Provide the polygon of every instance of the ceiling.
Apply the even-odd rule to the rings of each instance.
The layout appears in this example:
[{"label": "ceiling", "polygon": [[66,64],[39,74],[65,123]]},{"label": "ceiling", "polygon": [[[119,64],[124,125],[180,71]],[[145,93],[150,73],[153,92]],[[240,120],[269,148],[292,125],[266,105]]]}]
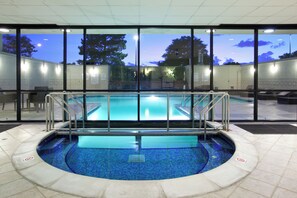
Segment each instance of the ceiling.
[{"label": "ceiling", "polygon": [[232,24],[297,24],[297,0],[0,0],[0,23],[5,24],[46,24],[69,25],[209,25]]}]

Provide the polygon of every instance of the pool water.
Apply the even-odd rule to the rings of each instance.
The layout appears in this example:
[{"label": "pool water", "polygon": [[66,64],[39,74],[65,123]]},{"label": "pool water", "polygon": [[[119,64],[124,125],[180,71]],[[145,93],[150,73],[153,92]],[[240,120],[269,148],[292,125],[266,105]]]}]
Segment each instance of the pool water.
[{"label": "pool water", "polygon": [[[137,100],[137,96],[111,96],[110,99],[110,120],[128,120],[130,121],[137,120],[137,106],[138,102]],[[149,95],[151,96],[141,96],[140,101],[140,120],[167,120],[167,97],[161,96]],[[88,120],[107,120],[108,114],[108,110],[107,97],[87,97],[87,103],[96,103],[101,106],[95,110],[91,111],[88,115]],[[172,120],[189,120],[189,116],[182,112],[175,106],[180,104],[182,100],[182,97],[171,97],[169,104],[169,118]]]},{"label": "pool water", "polygon": [[57,136],[53,138],[44,140],[38,147],[38,152],[44,161],[56,167],[66,171],[88,176],[111,179],[128,180],[152,180],[176,178],[201,173],[214,168],[225,162],[231,157],[234,152],[234,145],[225,138],[220,135],[218,136],[209,136],[206,141],[201,141],[203,138],[199,136],[78,136],[75,141],[69,142],[67,138],[63,136]]}]

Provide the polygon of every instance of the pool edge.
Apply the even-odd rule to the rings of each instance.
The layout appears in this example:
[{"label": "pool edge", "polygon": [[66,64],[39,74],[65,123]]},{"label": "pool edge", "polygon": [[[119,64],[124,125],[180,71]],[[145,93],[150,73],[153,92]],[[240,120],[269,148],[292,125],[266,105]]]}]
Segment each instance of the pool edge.
[{"label": "pool edge", "polygon": [[256,166],[258,162],[258,154],[253,144],[241,136],[235,131],[219,131],[232,140],[235,146],[235,151],[233,155],[227,162],[216,168],[200,174],[173,179],[140,181],[131,181],[113,180],[90,177],[67,172],[51,166],[42,160],[37,153],[36,149],[39,143],[45,138],[54,133],[54,131],[47,133],[42,131],[38,135],[30,138],[23,142],[16,150],[12,157],[12,162],[17,171],[24,177],[34,183],[48,189],[84,197],[118,197],[122,196],[135,197],[147,197],[149,193],[151,197],[185,197],[196,196],[220,190],[237,182],[249,174]]}]

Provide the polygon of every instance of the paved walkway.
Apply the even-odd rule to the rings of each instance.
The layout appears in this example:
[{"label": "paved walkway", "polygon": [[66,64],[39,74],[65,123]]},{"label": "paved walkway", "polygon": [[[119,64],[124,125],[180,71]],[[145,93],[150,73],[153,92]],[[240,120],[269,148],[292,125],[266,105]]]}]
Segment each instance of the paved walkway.
[{"label": "paved walkway", "polygon": [[[259,162],[256,168],[253,172],[242,180],[222,190],[201,196],[199,197],[208,198],[222,198],[229,197],[234,198],[243,197],[251,198],[262,197],[297,198],[297,135],[254,135],[231,124],[231,130],[236,132],[253,143],[259,154]],[[24,124],[4,132],[0,133],[0,197],[28,197],[32,198],[47,197],[61,197],[65,198],[74,196],[57,192],[40,187],[30,182],[17,173],[11,162],[11,156],[19,145],[25,140],[39,133],[45,128],[44,124]]]}]

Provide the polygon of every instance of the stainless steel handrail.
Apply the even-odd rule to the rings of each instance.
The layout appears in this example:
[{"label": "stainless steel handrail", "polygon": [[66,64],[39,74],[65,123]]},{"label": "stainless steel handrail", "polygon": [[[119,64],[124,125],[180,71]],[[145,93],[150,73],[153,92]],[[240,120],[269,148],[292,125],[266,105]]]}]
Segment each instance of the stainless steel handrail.
[{"label": "stainless steel handrail", "polygon": [[[211,101],[208,102],[199,113],[200,117],[199,128],[202,128],[201,123],[204,117],[204,124],[205,138],[206,136],[206,123],[207,121],[206,116],[209,111],[215,108],[216,105],[222,100],[222,121],[223,129],[229,130],[230,104],[230,96],[225,92],[215,92],[211,91],[209,92],[132,92],[133,94],[138,95],[145,95],[152,94],[165,95],[167,98],[167,132],[170,128],[170,97],[173,95],[182,95],[182,94],[191,96],[192,95],[200,95],[200,97],[194,101],[192,112],[193,112],[192,128],[194,128],[195,120],[195,113],[194,109],[198,106],[210,96],[213,96]],[[77,126],[76,113],[63,98],[62,96],[66,95],[73,99],[77,105],[79,105],[82,111],[83,121],[83,126],[84,128],[85,114],[85,110],[83,106],[75,97],[75,95],[99,95],[107,96],[107,103],[108,109],[107,113],[108,121],[108,130],[109,132],[111,127],[110,124],[110,97],[113,96],[127,94],[127,92],[92,92],[88,93],[82,92],[52,92],[46,96],[47,108],[46,122],[47,126],[47,130],[53,125],[54,119],[54,107],[53,102],[57,102],[62,109],[67,113],[69,117],[70,136],[71,138],[71,121],[72,115],[71,111],[74,112],[75,129]],[[60,97],[62,104],[54,97]],[[131,94],[131,92],[128,93]]]},{"label": "stainless steel handrail", "polygon": [[[49,94],[47,94],[45,98],[47,108],[46,109],[46,130],[48,131],[52,130],[51,125],[54,126],[54,118],[53,114],[54,110],[53,101],[55,101],[60,107],[61,108],[68,114],[69,120],[69,136],[70,142],[72,139],[72,133],[71,112],[67,109],[65,108],[63,104],[60,103],[57,99]],[[77,129],[76,114],[74,114],[75,122],[75,126]],[[63,100],[61,101],[64,101],[63,103],[66,101]],[[68,107],[67,103],[66,106]],[[49,106],[49,107],[47,106],[48,104]]]},{"label": "stainless steel handrail", "polygon": [[76,104],[78,104],[81,109],[82,116],[83,128],[85,128],[85,112],[84,114],[85,111],[83,106],[84,105],[78,102],[78,101],[72,93],[68,94],[72,97],[69,97],[74,100]]}]

